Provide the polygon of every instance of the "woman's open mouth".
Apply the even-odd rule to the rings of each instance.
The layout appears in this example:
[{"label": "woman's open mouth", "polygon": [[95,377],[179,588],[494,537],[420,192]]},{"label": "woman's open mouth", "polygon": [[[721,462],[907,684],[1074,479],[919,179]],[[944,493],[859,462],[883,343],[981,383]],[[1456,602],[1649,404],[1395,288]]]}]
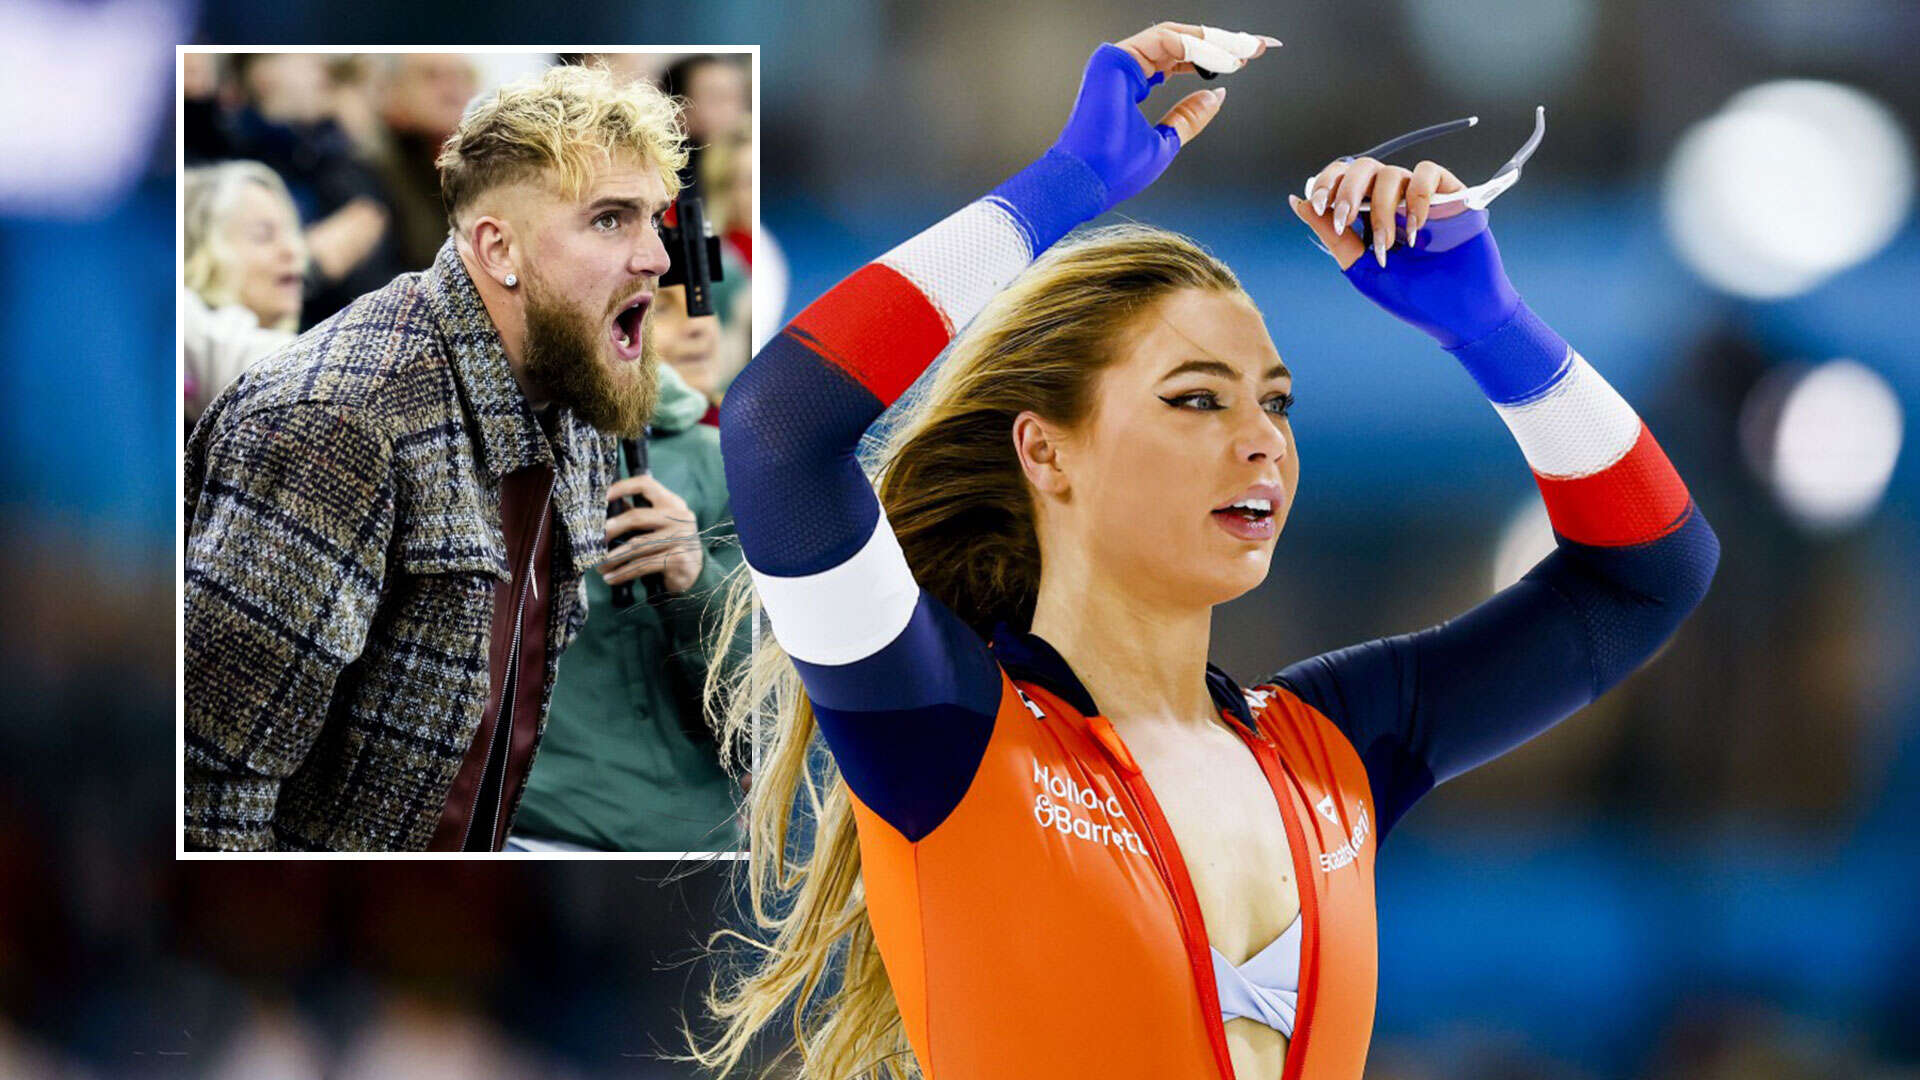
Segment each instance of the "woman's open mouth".
[{"label": "woman's open mouth", "polygon": [[1272,538],[1276,530],[1273,514],[1274,499],[1267,497],[1249,496],[1238,499],[1228,505],[1212,511],[1212,517],[1225,531],[1239,539],[1251,541],[1260,541]]},{"label": "woman's open mouth", "polygon": [[642,354],[641,332],[644,319],[652,299],[652,293],[644,293],[637,296],[612,319],[609,329],[609,337],[618,355],[624,360],[634,360]]}]

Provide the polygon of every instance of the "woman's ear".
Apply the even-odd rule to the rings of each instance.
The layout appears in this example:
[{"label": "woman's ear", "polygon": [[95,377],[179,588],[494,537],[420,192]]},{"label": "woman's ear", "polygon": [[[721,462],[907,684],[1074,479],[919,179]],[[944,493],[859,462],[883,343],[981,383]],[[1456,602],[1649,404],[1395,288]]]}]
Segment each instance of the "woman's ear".
[{"label": "woman's ear", "polygon": [[1048,495],[1063,496],[1068,492],[1070,485],[1060,457],[1063,433],[1032,411],[1022,411],[1015,419],[1012,432],[1014,447],[1024,474],[1037,490]]}]

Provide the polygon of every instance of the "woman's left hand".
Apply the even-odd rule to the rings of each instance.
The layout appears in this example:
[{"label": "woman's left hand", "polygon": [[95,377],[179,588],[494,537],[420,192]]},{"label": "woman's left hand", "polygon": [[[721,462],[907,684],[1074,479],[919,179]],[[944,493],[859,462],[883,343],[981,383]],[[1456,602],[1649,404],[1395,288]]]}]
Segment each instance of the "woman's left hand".
[{"label": "woman's left hand", "polygon": [[[1359,231],[1352,227],[1364,201],[1370,203],[1368,213],[1376,262],[1385,268],[1387,251],[1398,241],[1411,247],[1429,218],[1432,197],[1464,190],[1465,186],[1450,170],[1430,160],[1421,161],[1412,171],[1364,157],[1331,162],[1313,179],[1311,203],[1297,196],[1288,197],[1296,214],[1315,231],[1345,271],[1367,250]],[[1451,216],[1466,208],[1460,203],[1443,203],[1437,211],[1439,217]],[[1405,200],[1405,234],[1397,232],[1398,209]]]},{"label": "woman's left hand", "polygon": [[[1468,210],[1463,200],[1433,204],[1435,196],[1460,191],[1465,187],[1453,173],[1434,162],[1424,161],[1412,170],[1363,158],[1331,163],[1317,175],[1310,189],[1313,201],[1289,195],[1290,206],[1335,259],[1355,287],[1388,312],[1453,348],[1482,338],[1505,323],[1519,306],[1519,297],[1508,280],[1484,210]],[[1372,257],[1367,257],[1367,239],[1372,240]]]}]

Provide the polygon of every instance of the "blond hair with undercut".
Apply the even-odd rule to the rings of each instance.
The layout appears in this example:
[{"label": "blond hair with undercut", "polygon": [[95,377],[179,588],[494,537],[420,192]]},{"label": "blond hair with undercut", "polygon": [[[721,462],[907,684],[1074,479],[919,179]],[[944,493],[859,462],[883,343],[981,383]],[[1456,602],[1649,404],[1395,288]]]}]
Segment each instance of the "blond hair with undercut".
[{"label": "blond hair with undercut", "polygon": [[598,169],[618,154],[634,154],[659,167],[670,199],[679,193],[679,174],[688,156],[678,102],[644,81],[621,83],[604,67],[563,65],[509,84],[472,105],[437,157],[442,195],[450,224],[457,227],[459,215],[478,195],[503,185],[531,182],[555,184],[563,197],[578,198]]}]

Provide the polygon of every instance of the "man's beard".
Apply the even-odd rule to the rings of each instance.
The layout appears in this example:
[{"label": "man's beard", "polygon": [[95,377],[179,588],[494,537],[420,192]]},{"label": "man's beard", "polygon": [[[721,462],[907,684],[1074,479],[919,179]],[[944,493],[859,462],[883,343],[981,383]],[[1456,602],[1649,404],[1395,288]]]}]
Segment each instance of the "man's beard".
[{"label": "man's beard", "polygon": [[525,374],[529,382],[552,400],[570,408],[582,419],[601,433],[625,437],[638,436],[653,413],[658,391],[658,360],[650,335],[651,311],[640,325],[641,355],[633,361],[610,363],[602,357],[609,349],[604,321],[540,289],[529,275],[526,315]]}]

